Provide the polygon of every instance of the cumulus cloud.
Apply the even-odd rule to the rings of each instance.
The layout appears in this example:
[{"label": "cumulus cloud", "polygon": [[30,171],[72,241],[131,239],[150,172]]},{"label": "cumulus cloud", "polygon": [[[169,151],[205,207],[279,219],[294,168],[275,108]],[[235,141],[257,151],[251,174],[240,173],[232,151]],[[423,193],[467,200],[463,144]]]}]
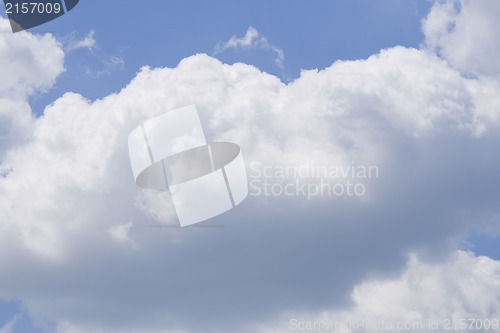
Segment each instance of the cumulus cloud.
[{"label": "cumulus cloud", "polygon": [[[223,331],[227,325],[251,326],[248,322],[265,321],[268,317],[304,306],[319,310],[344,304],[349,298],[349,290],[367,273],[376,270],[393,271],[405,263],[404,253],[423,248],[444,256],[457,238],[473,225],[476,210],[486,215],[497,213],[498,185],[489,177],[499,165],[498,157],[485,154],[495,141],[498,124],[474,99],[489,81],[465,79],[432,53],[399,47],[383,51],[366,60],[339,62],[322,71],[305,71],[298,80],[286,85],[277,78],[245,64],[226,65],[201,53],[183,60],[176,68],[153,69],[145,67],[123,91],[92,103],[76,93],[68,93],[46,108],[43,116],[36,120],[32,141],[9,153],[2,166],[12,171],[0,181],[2,234],[0,266],[5,273],[0,277],[3,296],[23,300],[33,315],[56,320],[75,330],[98,326],[110,331],[124,329],[147,331],[161,328],[200,330],[194,323],[203,323],[208,330]],[[308,160],[323,165],[348,165],[353,161],[380,166],[380,178],[367,185],[366,198],[324,197],[309,201],[302,197],[251,197],[241,206],[211,222],[223,228],[201,229],[161,228],[176,223],[168,193],[145,192],[135,186],[129,165],[126,142],[128,133],[143,120],[167,110],[196,102],[209,139],[236,142],[241,146],[247,164],[300,166]],[[35,270],[41,278],[35,286],[14,276]],[[122,241],[133,240],[138,251],[128,251]],[[470,179],[462,177],[464,168],[470,171]],[[477,187],[487,181],[492,185]]]},{"label": "cumulus cloud", "polygon": [[[341,313],[353,300],[360,309],[370,304],[377,290],[408,293],[404,310],[412,308],[417,288],[446,284],[436,278],[441,272],[431,259],[458,273],[467,262],[478,269],[468,275],[479,294],[495,284],[496,262],[462,253],[450,259],[463,235],[480,223],[497,223],[500,185],[497,175],[500,159],[494,152],[498,145],[498,81],[489,75],[471,79],[430,50],[399,47],[384,50],[364,60],[338,61],[326,69],[303,71],[300,77],[289,84],[246,64],[228,65],[201,53],[184,59],[174,68],[143,68],[122,91],[93,102],[76,93],[67,93],[46,108],[42,117],[33,121],[29,142],[9,147],[1,157],[0,202],[0,298],[21,300],[32,316],[57,323],[60,332],[114,331],[233,332],[255,332],[256,323],[273,323],[285,313]],[[249,172],[255,163],[264,166],[330,166],[377,165],[380,177],[362,180],[366,186],[365,196],[319,196],[309,200],[303,196],[250,196],[239,207],[202,224],[213,228],[174,228],[177,219],[168,192],[146,191],[135,186],[128,159],[127,136],[142,121],[166,111],[194,103],[198,108],[208,141],[228,141],[240,144]],[[467,313],[487,314],[481,304],[466,295],[459,299]],[[443,298],[464,285],[457,278],[455,288],[446,289]],[[486,265],[492,269],[482,278],[476,273]],[[427,285],[418,282],[427,275],[436,281]],[[274,174],[266,180],[276,183],[284,180]],[[488,297],[488,304],[497,304],[497,294]],[[396,281],[413,281],[408,288]],[[298,179],[308,185],[317,179]],[[414,255],[405,270],[409,253]]]},{"label": "cumulus cloud", "polygon": [[57,76],[63,71],[64,54],[58,42],[49,34],[41,36],[35,36],[25,32],[14,35],[11,32],[8,20],[0,18],[0,67],[0,75],[2,79],[0,83],[0,162],[7,149],[24,142],[29,139],[32,133],[33,120],[27,98],[37,92],[44,92],[53,85]]},{"label": "cumulus cloud", "polygon": [[283,69],[284,54],[283,50],[276,46],[269,43],[266,37],[260,35],[260,33],[253,27],[249,27],[244,37],[243,38],[239,38],[234,34],[228,41],[224,42],[219,42],[216,46],[212,55],[216,55],[228,49],[251,48],[257,48],[265,50],[269,50],[275,53],[275,65]]},{"label": "cumulus cloud", "polygon": [[311,331],[311,327],[320,332],[379,332],[402,331],[435,332],[462,326],[461,330],[468,331],[479,330],[485,326],[489,326],[489,331],[500,332],[498,316],[500,315],[500,262],[483,256],[475,256],[472,252],[456,251],[445,262],[433,263],[423,261],[415,255],[411,255],[406,268],[398,278],[380,280],[375,278],[357,285],[351,295],[353,304],[349,310],[325,311],[318,314],[290,313],[283,317],[279,324],[274,323],[258,329],[263,332],[272,333],[295,331],[300,332]]},{"label": "cumulus cloud", "polygon": [[498,75],[500,71],[500,65],[497,60],[500,53],[500,42],[496,32],[500,30],[500,23],[497,18],[500,13],[500,2],[485,0],[472,1],[466,0],[447,0],[436,2],[431,9],[430,13],[425,19],[422,26],[426,37],[426,45],[436,51],[449,61],[451,65],[466,73],[478,75]]}]

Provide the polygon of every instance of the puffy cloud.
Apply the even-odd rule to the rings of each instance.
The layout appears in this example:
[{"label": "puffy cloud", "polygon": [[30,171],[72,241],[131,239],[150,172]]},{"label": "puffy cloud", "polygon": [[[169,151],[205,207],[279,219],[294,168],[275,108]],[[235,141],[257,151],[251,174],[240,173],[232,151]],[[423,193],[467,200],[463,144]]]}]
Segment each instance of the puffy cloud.
[{"label": "puffy cloud", "polygon": [[[363,278],[397,273],[405,265],[407,253],[417,253],[417,265],[429,267],[429,276],[437,276],[423,259],[444,260],[466,232],[483,220],[494,224],[498,215],[500,157],[494,154],[498,141],[498,83],[494,77],[467,78],[431,51],[396,47],[359,61],[339,61],[324,70],[303,71],[300,77],[289,84],[246,64],[227,65],[202,53],[182,60],[176,68],[143,68],[124,90],[93,102],[76,93],[67,93],[45,109],[44,115],[34,121],[31,140],[3,156],[0,183],[0,298],[21,300],[35,318],[56,322],[61,332],[98,331],[154,332],[163,330],[196,332],[255,331],[255,322],[269,323],[279,315],[305,309],[312,314],[343,307],[352,300],[350,291],[357,286],[354,300],[361,305],[376,288]],[[141,190],[135,186],[128,161],[127,136],[142,120],[191,103],[197,104],[208,141],[228,141],[240,144],[250,173],[255,162],[262,167],[294,167],[371,165],[378,166],[379,178],[361,179],[366,188],[366,196],[316,196],[310,200],[299,192],[294,196],[251,196],[235,209],[197,227],[176,229],[176,216],[168,193]],[[309,186],[319,179],[298,176],[299,181]],[[265,180],[277,185],[287,181],[274,175]],[[461,300],[473,310],[479,305],[465,297]],[[455,258],[449,265],[459,268]]]},{"label": "puffy cloud", "polygon": [[8,148],[26,141],[31,135],[33,123],[30,106],[27,102],[27,96],[31,95],[38,91],[45,91],[53,85],[57,76],[63,71],[64,54],[58,42],[49,34],[37,36],[24,32],[15,35],[11,33],[8,20],[0,18],[0,75],[2,79],[0,83],[0,162]]},{"label": "puffy cloud", "polygon": [[443,262],[425,262],[415,255],[411,255],[406,268],[398,278],[382,279],[373,278],[356,286],[351,295],[353,303],[350,309],[324,311],[318,314],[290,313],[284,316],[278,324],[274,323],[264,327],[260,327],[260,331],[272,333],[295,331],[299,332],[312,331],[306,327],[317,327],[315,331],[336,332],[368,332],[409,331],[432,332],[460,327],[465,331],[478,330],[489,324],[489,331],[500,332],[499,316],[500,296],[500,262],[483,256],[476,257],[472,252],[455,251]]},{"label": "puffy cloud", "polygon": [[64,54],[59,44],[52,35],[46,34],[42,36],[38,36],[25,32],[18,34],[7,33],[9,25],[8,20],[2,18],[0,21],[1,41],[2,47],[0,50],[0,62],[2,73],[2,80],[0,83],[0,91],[3,96],[23,97],[36,91],[50,88],[54,83],[56,78],[63,70],[63,64]]},{"label": "puffy cloud", "polygon": [[[43,116],[36,120],[32,141],[9,153],[3,167],[13,171],[0,180],[2,235],[0,258],[2,295],[23,300],[33,315],[52,319],[73,330],[100,327],[106,331],[125,329],[146,331],[161,328],[199,330],[201,326],[222,332],[227,325],[249,326],[249,322],[264,321],[285,310],[304,306],[316,309],[343,304],[354,284],[366,273],[374,270],[391,271],[404,263],[404,253],[423,248],[445,256],[447,247],[473,223],[474,211],[480,209],[485,214],[497,212],[498,191],[494,181],[487,187],[478,187],[499,164],[497,157],[485,155],[497,138],[492,130],[499,124],[482,116],[473,96],[483,83],[464,78],[431,53],[400,47],[383,51],[363,61],[337,62],[323,71],[307,71],[289,85],[246,64],[225,65],[203,54],[186,58],[175,68],[143,68],[136,78],[120,92],[93,103],[74,93],[68,93],[46,108]],[[321,165],[350,165],[351,161],[380,166],[380,179],[368,179],[366,198],[324,197],[308,200],[304,197],[249,197],[242,206],[204,225],[216,228],[174,229],[175,216],[168,194],[141,190],[135,186],[128,161],[126,136],[144,119],[190,103],[197,103],[208,139],[236,142],[242,147],[247,166],[256,161],[263,165],[302,165],[308,160]],[[35,286],[30,279],[15,278],[37,272],[38,280]],[[463,179],[463,169],[470,170],[471,180]]]},{"label": "puffy cloud", "polygon": [[500,3],[489,0],[472,1],[468,0],[448,0],[444,1],[437,1],[433,6],[429,14],[423,22],[423,30],[426,36],[426,42],[429,47],[436,50],[455,67],[466,73],[485,75],[498,75],[500,71],[500,66],[497,60],[500,53],[500,43],[497,33],[500,28],[500,23],[497,18],[500,13]]}]

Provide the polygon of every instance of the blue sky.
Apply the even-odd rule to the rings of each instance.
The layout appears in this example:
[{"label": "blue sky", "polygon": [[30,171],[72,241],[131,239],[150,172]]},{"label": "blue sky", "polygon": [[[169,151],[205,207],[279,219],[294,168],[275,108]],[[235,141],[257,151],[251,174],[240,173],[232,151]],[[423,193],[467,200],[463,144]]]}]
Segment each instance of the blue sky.
[{"label": "blue sky", "polygon": [[[286,81],[299,77],[301,69],[325,68],[337,60],[362,59],[384,48],[400,45],[417,48],[423,39],[420,22],[431,6],[431,1],[414,1],[386,0],[372,2],[363,0],[347,1],[289,1],[285,4],[278,1],[237,2],[231,1],[202,2],[198,1],[167,2],[150,0],[141,4],[116,0],[102,1],[85,0],[80,3],[77,10],[39,27],[30,30],[39,33],[50,32],[63,41],[68,38],[83,38],[93,29],[98,46],[93,55],[87,50],[78,50],[67,55],[65,66],[67,70],[48,94],[38,95],[31,99],[35,112],[40,113],[46,105],[66,91],[77,91],[92,100],[118,91],[131,80],[142,66],[163,67],[175,67],[182,58],[198,53],[212,54],[216,44],[233,36],[243,37],[250,26],[255,28],[272,43],[283,50],[285,57],[283,69],[278,68],[272,60],[272,54],[261,50],[228,50],[216,56],[225,63],[243,62],[251,64]],[[123,64],[95,77],[97,73],[106,68],[105,62],[111,57],[123,58]],[[94,75],[86,73],[84,66],[95,69]]]},{"label": "blue sky", "polygon": [[[499,132],[500,46],[500,5],[488,0],[431,0],[261,1],[246,2],[81,0],[78,6],[58,19],[13,36],[0,18],[0,57],[1,77],[10,77],[0,87],[0,333],[25,332],[156,332],[170,329],[185,332],[249,332],[276,333],[289,332],[288,321],[293,317],[314,321],[331,318],[397,321],[415,316],[494,318],[500,314],[499,190]],[[168,192],[148,192],[135,186],[130,171],[126,137],[139,123],[162,112],[196,102],[207,138],[240,144],[246,165],[299,166],[310,160],[327,165],[376,164],[381,177],[366,180],[367,195],[360,198],[249,196],[239,207],[206,222],[207,228],[171,228],[178,224]],[[230,47],[231,41],[242,44],[251,33],[258,34],[249,46]]]}]

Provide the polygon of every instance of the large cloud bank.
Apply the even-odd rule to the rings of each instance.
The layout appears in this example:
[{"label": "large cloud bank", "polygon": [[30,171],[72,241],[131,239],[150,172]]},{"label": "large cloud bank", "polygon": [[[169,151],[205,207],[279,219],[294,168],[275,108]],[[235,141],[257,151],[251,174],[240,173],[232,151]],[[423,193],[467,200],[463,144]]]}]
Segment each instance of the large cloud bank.
[{"label": "large cloud bank", "polygon": [[[54,38],[0,34],[0,43],[10,47],[0,52],[0,64],[11,64],[13,56],[35,69],[13,72],[11,84],[0,87],[0,113],[10,125],[1,127],[0,226],[0,298],[21,301],[41,327],[62,332],[220,332],[289,331],[292,316],[314,320],[328,315],[347,320],[353,318],[396,320],[471,316],[498,317],[498,274],[498,261],[455,250],[466,233],[480,227],[498,231],[499,170],[499,81],[490,61],[471,47],[453,53],[455,35],[477,33],[465,18],[469,14],[494,26],[496,7],[464,1],[436,3],[423,25],[427,40],[420,50],[394,46],[364,60],[336,62],[324,70],[303,71],[300,78],[288,84],[247,64],[227,65],[202,53],[182,60],[176,68],[143,68],[121,92],[93,102],[76,93],[67,93],[46,108],[42,117],[33,120],[25,97],[34,91],[50,87],[63,68],[63,53]],[[378,166],[378,177],[363,179],[367,192],[362,196],[317,196],[309,200],[303,196],[250,196],[240,207],[203,224],[208,227],[176,228],[176,218],[169,194],[138,189],[134,184],[128,160],[127,135],[145,118],[192,103],[196,103],[209,140],[226,140],[240,144],[250,173],[267,166],[276,171],[278,167],[371,165]],[[454,30],[439,28],[452,19],[457,23]],[[472,67],[466,67],[470,58],[478,59]],[[275,173],[267,180],[280,184]],[[6,20],[0,20],[0,28],[7,29]],[[317,181],[306,177],[305,184]]]}]

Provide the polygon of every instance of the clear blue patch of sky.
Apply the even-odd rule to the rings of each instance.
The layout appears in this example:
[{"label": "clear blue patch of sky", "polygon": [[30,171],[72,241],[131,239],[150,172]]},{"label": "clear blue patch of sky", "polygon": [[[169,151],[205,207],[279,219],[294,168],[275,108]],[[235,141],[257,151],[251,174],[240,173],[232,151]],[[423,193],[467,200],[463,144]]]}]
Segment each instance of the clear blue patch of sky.
[{"label": "clear blue patch of sky", "polygon": [[500,260],[500,236],[482,234],[474,233],[469,236],[468,241],[470,244],[469,249],[479,256],[487,256],[491,258],[496,260]]}]

